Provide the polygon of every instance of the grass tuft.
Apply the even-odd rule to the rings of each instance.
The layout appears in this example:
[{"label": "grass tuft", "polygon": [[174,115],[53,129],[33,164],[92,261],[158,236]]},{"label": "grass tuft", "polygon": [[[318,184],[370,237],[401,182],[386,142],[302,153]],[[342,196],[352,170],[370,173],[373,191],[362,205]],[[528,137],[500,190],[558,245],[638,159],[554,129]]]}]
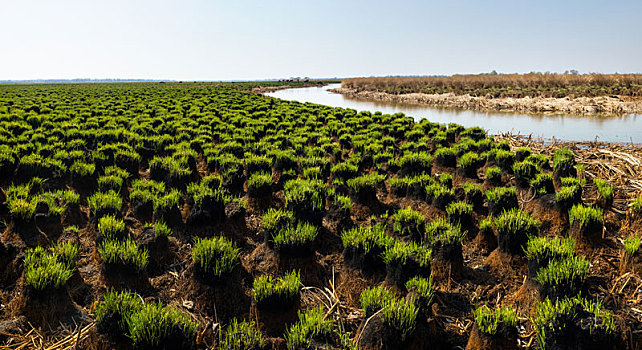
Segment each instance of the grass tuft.
[{"label": "grass tuft", "polygon": [[213,238],[197,238],[192,249],[192,259],[197,267],[204,273],[218,278],[224,275],[232,272],[235,267],[239,264],[239,248],[235,247],[231,241],[224,237],[215,237]]},{"label": "grass tuft", "polygon": [[219,333],[219,345],[221,349],[236,350],[257,350],[261,349],[264,341],[263,335],[254,322],[243,321],[239,322],[235,319],[233,319],[226,329],[224,337],[222,332]]},{"label": "grass tuft", "polygon": [[283,277],[274,278],[268,275],[262,275],[254,280],[253,287],[253,296],[255,301],[259,304],[272,299],[276,297],[277,298],[288,300],[293,300],[299,292],[300,284],[300,275],[298,271],[292,271],[282,276]]},{"label": "grass tuft", "polygon": [[73,273],[73,269],[69,267],[66,263],[60,261],[55,253],[46,251],[43,247],[35,247],[37,248],[27,250],[25,256],[24,262],[25,276],[25,284],[32,287],[37,290],[41,291],[52,288],[59,288],[65,285],[71,277]]},{"label": "grass tuft", "polygon": [[495,335],[501,326],[510,327],[516,327],[518,319],[518,313],[514,308],[506,307],[499,307],[491,309],[488,306],[484,305],[473,310],[473,317],[480,332],[487,335]]},{"label": "grass tuft", "polygon": [[305,349],[310,349],[312,340],[324,340],[331,334],[333,325],[332,319],[325,319],[323,309],[319,307],[311,309],[303,313],[299,311],[298,314],[299,321],[288,329],[285,335],[286,343],[288,350]]},{"label": "grass tuft", "polygon": [[146,249],[141,249],[131,238],[124,241],[108,240],[101,243],[98,249],[100,255],[104,262],[109,265],[130,269],[140,272],[144,271],[147,266],[149,258],[149,255]]},{"label": "grass tuft", "polygon": [[296,226],[292,224],[280,229],[277,234],[272,236],[272,240],[277,248],[292,248],[297,247],[301,248],[313,242],[316,238],[319,230],[314,226],[308,223],[303,222],[299,222]]}]

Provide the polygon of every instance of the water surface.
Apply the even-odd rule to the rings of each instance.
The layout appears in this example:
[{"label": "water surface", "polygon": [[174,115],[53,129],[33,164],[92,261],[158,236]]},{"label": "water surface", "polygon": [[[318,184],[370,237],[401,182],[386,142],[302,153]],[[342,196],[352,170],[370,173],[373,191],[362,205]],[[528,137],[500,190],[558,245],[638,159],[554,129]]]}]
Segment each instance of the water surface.
[{"label": "water surface", "polygon": [[433,122],[444,123],[455,122],[466,127],[479,126],[494,134],[509,132],[522,135],[531,135],[535,138],[554,139],[573,141],[592,141],[617,142],[642,144],[642,115],[636,114],[621,116],[578,116],[562,114],[551,115],[508,112],[489,112],[449,108],[432,107],[421,105],[357,99],[330,92],[326,90],[340,87],[340,83],[321,87],[297,88],[279,90],[265,95],[287,100],[316,103],[336,107],[350,108],[360,111],[380,111],[385,114],[392,114],[400,112],[413,117],[417,120],[425,118]]}]

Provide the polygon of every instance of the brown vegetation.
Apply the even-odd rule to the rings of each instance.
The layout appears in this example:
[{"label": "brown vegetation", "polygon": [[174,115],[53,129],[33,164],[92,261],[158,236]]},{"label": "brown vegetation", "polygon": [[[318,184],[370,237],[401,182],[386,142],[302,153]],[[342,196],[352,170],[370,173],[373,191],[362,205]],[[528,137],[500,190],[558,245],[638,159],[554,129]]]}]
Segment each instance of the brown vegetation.
[{"label": "brown vegetation", "polygon": [[616,95],[633,96],[642,96],[642,74],[589,74],[583,75],[530,73],[528,74],[473,75],[457,75],[446,77],[415,77],[393,78],[357,78],[342,80],[342,87],[360,92],[365,91],[383,92],[393,94],[423,93],[430,94],[436,94],[453,93],[457,95],[464,95],[492,97],[510,97],[517,98],[529,96],[534,97],[590,97]]}]

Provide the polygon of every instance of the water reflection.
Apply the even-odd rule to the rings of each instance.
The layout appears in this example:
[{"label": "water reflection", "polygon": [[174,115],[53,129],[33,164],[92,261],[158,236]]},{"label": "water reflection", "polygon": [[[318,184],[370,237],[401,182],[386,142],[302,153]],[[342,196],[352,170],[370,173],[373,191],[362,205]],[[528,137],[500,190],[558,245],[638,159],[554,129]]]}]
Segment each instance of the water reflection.
[{"label": "water reflection", "polygon": [[417,120],[424,118],[434,122],[443,123],[455,122],[467,127],[474,126],[480,126],[486,129],[492,134],[509,132],[548,139],[554,138],[562,140],[587,141],[625,142],[642,143],[642,115],[610,116],[579,116],[559,114],[538,114],[507,112],[490,112],[440,107],[430,107],[413,104],[378,101],[372,101],[347,97],[327,91],[329,89],[340,87],[340,83],[322,87],[299,88],[280,90],[266,95],[287,100],[293,100],[303,102],[309,102],[337,107],[350,108],[360,111],[380,111],[385,114],[391,114],[399,112],[412,116]]}]

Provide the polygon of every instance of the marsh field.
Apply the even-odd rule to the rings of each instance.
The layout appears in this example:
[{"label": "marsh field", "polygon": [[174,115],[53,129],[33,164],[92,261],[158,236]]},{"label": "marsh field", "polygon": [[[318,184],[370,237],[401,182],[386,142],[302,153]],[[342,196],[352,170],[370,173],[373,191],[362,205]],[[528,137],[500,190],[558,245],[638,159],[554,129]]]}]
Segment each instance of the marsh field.
[{"label": "marsh field", "polygon": [[[642,198],[640,189],[600,175],[590,157],[572,146],[549,149],[495,137],[480,127],[436,123],[398,113],[387,114],[281,100],[256,93],[298,83],[165,83],[0,85],[0,344],[1,348],[90,349],[642,349]],[[564,97],[640,96],[640,77],[632,76],[629,85],[609,82],[587,90],[581,81],[541,91],[542,97]],[[457,87],[455,83],[430,92],[533,95],[540,88]],[[347,81],[354,88],[379,89],[388,94],[437,88],[431,83],[411,82],[401,90],[385,81]],[[640,169],[639,159],[617,153],[628,169]]]}]

